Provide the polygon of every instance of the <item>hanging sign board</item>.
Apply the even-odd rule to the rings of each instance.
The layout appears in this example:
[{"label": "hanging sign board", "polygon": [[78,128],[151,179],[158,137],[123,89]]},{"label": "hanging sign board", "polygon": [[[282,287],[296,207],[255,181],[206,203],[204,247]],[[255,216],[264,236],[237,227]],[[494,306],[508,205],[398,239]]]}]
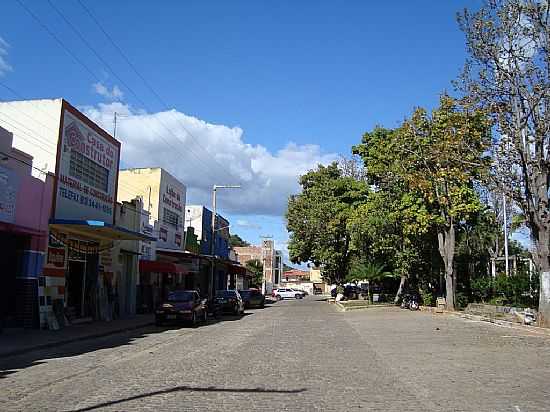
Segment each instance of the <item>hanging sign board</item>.
[{"label": "hanging sign board", "polygon": [[85,220],[96,220],[112,224],[114,223],[114,209],[118,177],[120,149],[120,143],[94,123],[64,101],[62,110],[60,136],[58,147],[58,155],[56,171],[57,178],[54,217],[58,219]]}]

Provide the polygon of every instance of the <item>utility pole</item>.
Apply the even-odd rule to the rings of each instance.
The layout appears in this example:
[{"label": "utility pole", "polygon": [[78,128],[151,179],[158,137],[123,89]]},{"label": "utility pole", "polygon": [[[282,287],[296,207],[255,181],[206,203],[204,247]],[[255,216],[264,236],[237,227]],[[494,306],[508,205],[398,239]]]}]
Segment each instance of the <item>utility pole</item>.
[{"label": "utility pole", "polygon": [[117,124],[117,112],[114,112],[114,122],[113,137],[116,138]]}]

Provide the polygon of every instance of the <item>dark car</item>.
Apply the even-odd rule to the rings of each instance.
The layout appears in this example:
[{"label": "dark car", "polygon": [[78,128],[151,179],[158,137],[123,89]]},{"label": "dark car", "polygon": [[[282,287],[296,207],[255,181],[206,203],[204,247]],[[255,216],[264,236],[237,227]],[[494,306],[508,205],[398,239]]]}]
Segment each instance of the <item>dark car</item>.
[{"label": "dark car", "polygon": [[188,322],[194,326],[200,321],[206,322],[207,318],[206,300],[202,300],[198,292],[194,290],[176,290],[168,293],[166,300],[161,303],[155,312],[155,321],[158,326],[165,322],[172,321],[181,321]]},{"label": "dark car", "polygon": [[234,290],[217,290],[215,300],[218,305],[220,305],[222,311],[226,313],[231,313],[235,315],[241,315],[244,311],[244,305],[243,300],[241,296],[238,291]]},{"label": "dark car", "polygon": [[239,290],[239,294],[240,294],[244,303],[245,308],[249,308],[254,307],[264,308],[265,304],[265,297],[260,290],[256,289],[246,289],[244,290]]},{"label": "dark car", "polygon": [[368,297],[367,290],[366,290],[354,285],[349,285],[344,287],[344,297],[348,300],[367,299]]}]

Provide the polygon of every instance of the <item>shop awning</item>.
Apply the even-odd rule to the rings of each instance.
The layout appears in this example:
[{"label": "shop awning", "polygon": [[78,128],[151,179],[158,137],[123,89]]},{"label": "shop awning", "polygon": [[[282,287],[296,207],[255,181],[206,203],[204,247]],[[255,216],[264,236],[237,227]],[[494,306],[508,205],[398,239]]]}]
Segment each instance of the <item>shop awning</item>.
[{"label": "shop awning", "polygon": [[232,265],[229,265],[230,272],[233,274],[244,276],[247,274],[247,270],[246,267],[240,265],[234,264],[230,264]]},{"label": "shop awning", "polygon": [[49,222],[51,228],[64,232],[68,232],[78,235],[83,235],[97,238],[105,240],[131,240],[154,241],[157,239],[138,232],[133,231],[101,221],[89,220],[52,219]]},{"label": "shop awning", "polygon": [[169,262],[157,261],[143,260],[139,260],[139,268],[140,272],[149,272],[164,273],[185,274],[189,273],[184,266],[177,264]]}]

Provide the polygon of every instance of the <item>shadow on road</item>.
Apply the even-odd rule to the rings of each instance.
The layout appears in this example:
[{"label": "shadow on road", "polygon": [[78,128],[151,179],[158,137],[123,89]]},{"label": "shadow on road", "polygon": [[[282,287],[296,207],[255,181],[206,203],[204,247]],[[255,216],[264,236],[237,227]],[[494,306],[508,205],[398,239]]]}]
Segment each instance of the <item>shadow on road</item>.
[{"label": "shadow on road", "polygon": [[106,402],[83,408],[70,411],[73,412],[83,412],[106,407],[134,400],[160,395],[186,391],[193,392],[217,392],[240,393],[268,393],[289,394],[293,394],[305,392],[305,388],[300,389],[288,390],[267,389],[261,388],[220,388],[212,386],[206,387],[178,386],[177,387],[145,393],[129,397]]},{"label": "shadow on road", "polygon": [[99,350],[113,348],[132,344],[135,341],[153,334],[161,333],[170,330],[185,328],[192,330],[199,330],[221,322],[231,322],[239,320],[246,316],[254,314],[246,311],[243,315],[224,315],[217,319],[211,318],[204,324],[200,324],[195,328],[182,324],[174,323],[161,326],[145,326],[141,328],[132,330],[121,331],[100,337],[88,338],[76,341],[61,343],[54,347],[33,350],[20,354],[4,358],[0,358],[0,380],[11,374],[16,373],[20,370],[36,365],[47,362],[47,359],[77,356],[82,354]]}]

